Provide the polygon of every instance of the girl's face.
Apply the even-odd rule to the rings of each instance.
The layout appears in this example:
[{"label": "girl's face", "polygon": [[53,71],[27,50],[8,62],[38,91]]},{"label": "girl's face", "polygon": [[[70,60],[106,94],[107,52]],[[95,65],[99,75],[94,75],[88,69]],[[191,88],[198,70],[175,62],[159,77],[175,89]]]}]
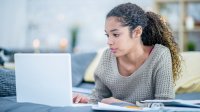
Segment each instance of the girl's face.
[{"label": "girl's face", "polygon": [[[110,17],[106,19],[105,26],[105,31],[108,38],[107,40],[107,44],[108,44],[112,53],[117,57],[123,56],[128,54],[132,52],[136,49],[137,46],[140,41],[140,38],[136,38],[139,36],[142,36],[137,34],[139,33],[136,33],[135,28],[130,34],[129,27],[127,26],[122,26],[121,22],[118,21],[118,17]],[[131,36],[132,34],[132,38]]]}]

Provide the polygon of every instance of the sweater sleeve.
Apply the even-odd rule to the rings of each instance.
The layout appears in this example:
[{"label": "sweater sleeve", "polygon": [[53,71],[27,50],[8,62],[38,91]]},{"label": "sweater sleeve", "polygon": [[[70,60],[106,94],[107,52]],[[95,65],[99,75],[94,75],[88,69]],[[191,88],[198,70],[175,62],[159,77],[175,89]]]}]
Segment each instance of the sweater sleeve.
[{"label": "sweater sleeve", "polygon": [[157,66],[157,70],[155,78],[155,99],[173,99],[175,96],[174,88],[173,84],[173,80],[172,63],[171,54],[169,50],[170,49],[166,49],[161,56],[160,60],[158,62]]},{"label": "sweater sleeve", "polygon": [[102,75],[105,75],[105,69],[106,69],[104,65],[106,62],[106,58],[108,57],[104,55],[106,55],[106,51],[105,51],[102,56],[100,61],[94,73],[95,85],[95,87],[90,96],[90,103],[95,103],[100,102],[103,98],[107,98],[112,96],[111,93],[111,92],[108,87],[104,84],[102,80],[106,77]]}]

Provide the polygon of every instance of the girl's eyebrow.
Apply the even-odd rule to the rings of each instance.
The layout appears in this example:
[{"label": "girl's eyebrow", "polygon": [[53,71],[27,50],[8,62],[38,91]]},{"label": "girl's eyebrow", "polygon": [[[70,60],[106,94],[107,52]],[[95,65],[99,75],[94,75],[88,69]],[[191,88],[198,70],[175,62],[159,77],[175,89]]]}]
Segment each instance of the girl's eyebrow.
[{"label": "girl's eyebrow", "polygon": [[112,32],[117,31],[119,29],[114,29],[109,32]]},{"label": "girl's eyebrow", "polygon": [[[118,31],[118,29],[113,29],[111,30],[109,31],[111,32]],[[106,30],[105,31],[106,33]]]}]

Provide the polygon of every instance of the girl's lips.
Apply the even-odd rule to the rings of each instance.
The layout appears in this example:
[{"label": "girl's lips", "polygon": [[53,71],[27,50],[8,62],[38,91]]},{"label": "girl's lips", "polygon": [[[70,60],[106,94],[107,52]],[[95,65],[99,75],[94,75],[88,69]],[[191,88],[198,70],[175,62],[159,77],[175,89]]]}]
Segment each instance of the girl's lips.
[{"label": "girl's lips", "polygon": [[117,49],[115,48],[110,48],[110,49],[112,53],[116,53]]}]

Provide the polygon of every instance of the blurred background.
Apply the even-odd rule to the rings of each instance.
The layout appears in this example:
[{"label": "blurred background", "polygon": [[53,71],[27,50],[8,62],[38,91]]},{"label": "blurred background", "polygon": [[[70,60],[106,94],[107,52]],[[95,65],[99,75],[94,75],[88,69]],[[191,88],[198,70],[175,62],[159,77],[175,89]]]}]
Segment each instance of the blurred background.
[{"label": "blurred background", "polygon": [[0,97],[3,96],[16,95],[14,78],[15,76],[14,71],[15,67],[14,62],[14,54],[18,52],[39,53],[72,53],[72,72],[73,86],[83,88],[92,89],[94,86],[94,73],[102,54],[102,48],[108,47],[106,43],[107,39],[105,35],[104,28],[106,14],[113,8],[121,3],[132,2],[142,7],[146,11],[153,11],[159,14],[168,21],[173,33],[174,37],[180,48],[182,57],[183,57],[181,78],[177,81],[175,89],[176,93],[176,98],[179,99],[200,100],[200,64],[198,60],[200,60],[200,0],[0,0],[0,76],[4,77],[6,78],[0,78],[0,90],[6,90],[8,90],[8,92],[1,94],[1,91],[0,92]]},{"label": "blurred background", "polygon": [[44,52],[89,52],[96,51],[101,48],[106,47],[106,38],[104,30],[104,26],[105,18],[106,14],[115,6],[121,3],[130,2],[137,4],[147,11],[152,11],[156,12],[160,14],[169,22],[174,34],[175,38],[178,43],[180,47],[181,51],[199,51],[200,49],[200,0],[83,0],[16,0],[0,0],[0,47],[4,49],[19,50],[25,51]]}]

